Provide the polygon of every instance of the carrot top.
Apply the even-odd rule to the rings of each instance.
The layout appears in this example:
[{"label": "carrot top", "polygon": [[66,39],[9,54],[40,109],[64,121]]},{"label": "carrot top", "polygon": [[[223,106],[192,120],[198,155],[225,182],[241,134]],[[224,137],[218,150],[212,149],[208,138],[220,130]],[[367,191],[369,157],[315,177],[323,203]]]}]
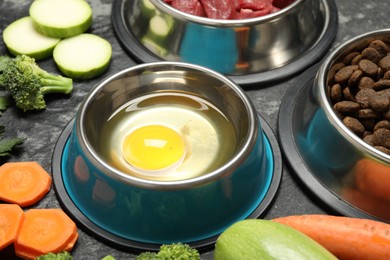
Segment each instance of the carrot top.
[{"label": "carrot top", "polygon": [[0,168],[0,200],[11,203],[15,203],[23,207],[31,206],[43,198],[50,189],[52,181],[51,176],[36,162],[11,162],[3,164]]}]

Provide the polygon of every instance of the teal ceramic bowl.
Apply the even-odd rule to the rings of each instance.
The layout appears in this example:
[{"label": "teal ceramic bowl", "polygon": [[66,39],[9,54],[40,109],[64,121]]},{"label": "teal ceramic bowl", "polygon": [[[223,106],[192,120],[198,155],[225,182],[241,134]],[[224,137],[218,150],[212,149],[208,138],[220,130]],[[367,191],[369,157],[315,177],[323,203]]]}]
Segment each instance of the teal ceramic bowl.
[{"label": "teal ceramic bowl", "polygon": [[[195,65],[173,62],[158,62],[139,65],[121,71],[98,84],[88,95],[82,103],[73,124],[69,136],[64,142],[59,161],[61,183],[68,198],[62,201],[68,209],[70,203],[80,212],[74,215],[83,224],[84,219],[96,226],[101,232],[113,235],[123,241],[136,241],[136,243],[159,244],[178,242],[191,243],[198,241],[204,241],[218,235],[226,228],[236,221],[251,217],[269,192],[272,182],[275,182],[275,166],[272,148],[262,129],[260,118],[251,102],[242,89],[222,75],[209,69]],[[234,143],[231,154],[216,167],[207,169],[200,175],[179,179],[155,179],[131,174],[117,167],[101,153],[109,147],[102,145],[102,140],[109,137],[104,135],[104,127],[120,109],[129,108],[132,101],[142,98],[151,93],[161,95],[168,93],[178,95],[188,95],[211,104],[227,118],[233,127],[235,143],[231,139],[222,139],[221,144]],[[138,103],[137,110],[143,110],[153,103]],[[208,136],[204,136],[195,142],[200,142]],[[206,109],[201,107],[193,106],[199,110]],[[57,185],[57,191],[62,188]]]}]

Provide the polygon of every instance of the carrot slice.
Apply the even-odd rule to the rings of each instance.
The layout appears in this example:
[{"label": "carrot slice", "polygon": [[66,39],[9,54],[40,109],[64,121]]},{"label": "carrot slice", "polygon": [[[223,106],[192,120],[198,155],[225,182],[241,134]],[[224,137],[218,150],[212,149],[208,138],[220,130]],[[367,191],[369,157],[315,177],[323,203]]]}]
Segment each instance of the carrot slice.
[{"label": "carrot slice", "polygon": [[384,259],[390,259],[390,225],[382,222],[378,221],[348,217],[334,216],[313,214],[313,215],[290,216],[273,219],[274,221],[285,224],[298,230],[315,240],[340,259],[366,260],[371,259],[379,260]]},{"label": "carrot slice", "polygon": [[24,213],[20,206],[16,204],[0,204],[0,251],[6,247],[14,242],[20,230],[24,216]]},{"label": "carrot slice", "polygon": [[[30,248],[22,247],[24,246],[20,246],[18,247],[17,256],[20,258],[22,258],[26,260],[35,260],[37,257],[43,255],[38,251]],[[71,240],[68,244],[61,252],[65,251],[70,252],[73,248],[78,238],[78,232],[76,232]]]},{"label": "carrot slice", "polygon": [[65,247],[63,250],[64,251],[68,251],[68,252],[72,251],[72,250],[76,243],[78,239],[79,234],[77,233],[79,232],[75,232],[74,234],[67,245]]},{"label": "carrot slice", "polygon": [[30,206],[36,203],[45,196],[50,189],[52,180],[51,176],[36,162],[11,162],[3,164],[0,168],[0,200],[20,205],[22,207]]},{"label": "carrot slice", "polygon": [[14,244],[16,255],[29,259],[31,257],[37,257],[49,253],[58,253],[75,244],[74,240],[78,237],[76,224],[60,209],[31,209],[25,212],[25,217],[19,235]]}]

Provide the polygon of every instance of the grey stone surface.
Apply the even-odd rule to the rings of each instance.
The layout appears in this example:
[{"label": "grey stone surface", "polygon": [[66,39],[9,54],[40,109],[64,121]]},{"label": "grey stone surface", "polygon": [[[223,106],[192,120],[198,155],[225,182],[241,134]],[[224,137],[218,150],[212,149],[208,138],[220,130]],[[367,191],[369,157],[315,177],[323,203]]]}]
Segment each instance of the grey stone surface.
[{"label": "grey stone surface", "polygon": [[[92,88],[105,77],[135,64],[133,60],[123,50],[115,36],[111,22],[111,12],[112,0],[88,0],[93,9],[94,20],[91,32],[103,37],[111,43],[113,48],[112,62],[108,71],[99,77],[91,80],[83,81],[75,81],[74,91],[69,97],[58,95],[47,99],[47,109],[40,112],[24,113],[14,108],[8,109],[0,119],[0,124],[4,124],[7,130],[26,138],[21,152],[7,159],[10,161],[38,161],[46,170],[51,171],[52,154],[57,140],[62,130],[75,115],[79,105],[88,92]],[[357,0],[336,0],[339,22],[336,38],[331,48],[357,35],[374,30],[390,27],[390,2],[378,0],[369,1]],[[264,218],[271,218],[294,214],[315,213],[334,213],[313,197],[299,182],[285,164],[284,173],[279,191],[273,203]],[[277,134],[277,121],[279,108],[286,89],[294,86],[293,78],[280,83],[259,88],[253,88],[246,90],[259,112]],[[122,251],[108,245],[79,228],[80,237],[72,253],[74,259],[100,259],[109,254],[118,259],[130,259],[134,256],[132,252]],[[0,35],[6,26],[16,19],[28,15],[28,10],[31,0],[1,0],[0,5]],[[35,206],[37,208],[60,207],[54,189],[51,189],[48,195]],[[59,73],[51,58],[38,63],[43,68],[54,73]],[[8,54],[7,50],[1,37],[0,44],[0,55]],[[202,259],[212,259],[212,250],[202,254]],[[0,252],[0,259],[12,259],[11,255]]]}]

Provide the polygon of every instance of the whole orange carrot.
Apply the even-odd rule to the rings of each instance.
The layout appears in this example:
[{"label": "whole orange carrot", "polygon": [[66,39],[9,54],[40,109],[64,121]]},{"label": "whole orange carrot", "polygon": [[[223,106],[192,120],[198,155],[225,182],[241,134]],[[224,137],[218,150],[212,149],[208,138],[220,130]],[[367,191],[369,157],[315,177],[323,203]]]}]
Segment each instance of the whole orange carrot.
[{"label": "whole orange carrot", "polygon": [[274,221],[285,224],[298,230],[315,240],[341,260],[386,260],[390,259],[390,225],[382,222],[372,220],[347,217],[314,214],[312,215],[300,215],[290,216],[273,219]]}]

